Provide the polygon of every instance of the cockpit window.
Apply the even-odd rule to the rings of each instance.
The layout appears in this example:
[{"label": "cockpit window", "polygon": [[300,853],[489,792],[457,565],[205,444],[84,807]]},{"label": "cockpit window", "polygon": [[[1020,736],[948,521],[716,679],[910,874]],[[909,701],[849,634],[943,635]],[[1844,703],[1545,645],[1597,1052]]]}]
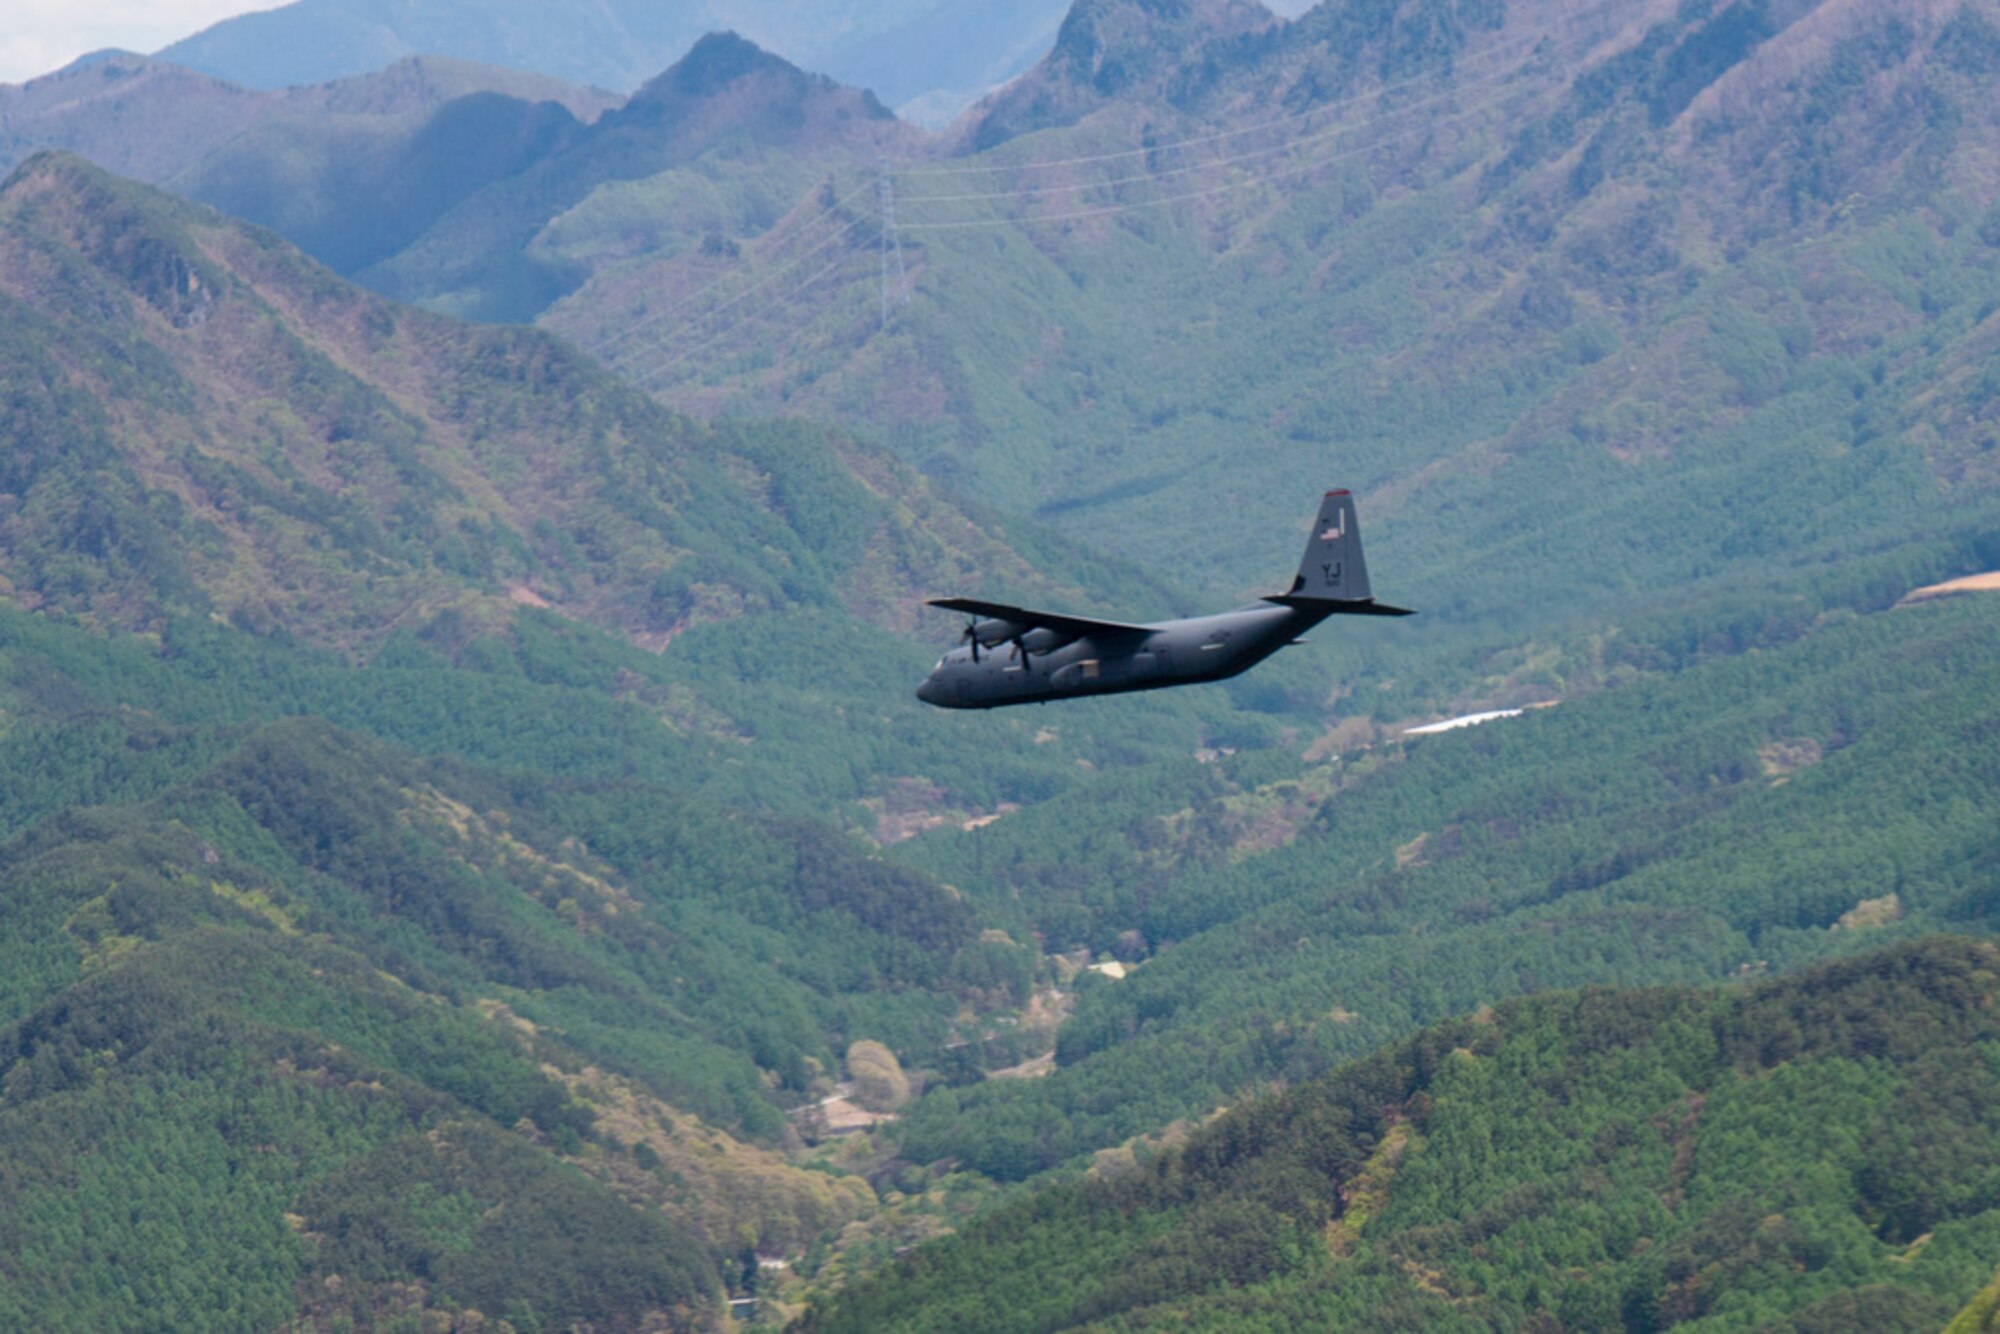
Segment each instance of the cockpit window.
[{"label": "cockpit window", "polygon": [[937,662],[933,670],[935,671],[940,670],[945,666],[947,659],[942,656]]}]

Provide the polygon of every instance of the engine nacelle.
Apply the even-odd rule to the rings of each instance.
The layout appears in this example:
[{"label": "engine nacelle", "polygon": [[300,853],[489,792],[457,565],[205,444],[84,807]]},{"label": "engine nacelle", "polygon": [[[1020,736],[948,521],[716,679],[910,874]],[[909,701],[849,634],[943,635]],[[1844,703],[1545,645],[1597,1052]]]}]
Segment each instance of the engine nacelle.
[{"label": "engine nacelle", "polygon": [[991,649],[1023,635],[1028,629],[1025,625],[1003,619],[994,618],[977,621],[970,628],[970,637],[976,640],[982,648]]}]

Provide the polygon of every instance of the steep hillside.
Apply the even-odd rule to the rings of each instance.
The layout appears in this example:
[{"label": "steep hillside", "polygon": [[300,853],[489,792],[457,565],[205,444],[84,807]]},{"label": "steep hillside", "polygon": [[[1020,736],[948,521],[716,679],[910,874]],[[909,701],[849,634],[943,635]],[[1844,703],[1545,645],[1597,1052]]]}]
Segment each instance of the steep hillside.
[{"label": "steep hillside", "polygon": [[525,321],[592,274],[637,253],[721,255],[732,237],[754,236],[782,216],[826,171],[916,150],[922,136],[896,120],[870,94],[803,71],[731,34],[710,35],[626,100],[541,77],[427,56],[411,56],[378,73],[307,87],[255,93],[164,62],[117,55],[0,92],[0,170],[44,149],[63,149],[277,231],[330,267],[392,296],[484,320]]},{"label": "steep hillside", "polygon": [[0,655],[10,681],[7,783],[36,771],[43,792],[6,805],[8,842],[0,846],[0,1147],[0,1226],[19,1230],[0,1269],[0,1308],[20,1327],[261,1324],[473,1307],[512,1319],[617,1328],[713,1326],[721,1267],[748,1246],[787,1254],[877,1207],[866,1185],[797,1170],[767,1146],[784,1137],[780,1107],[814,1094],[855,1034],[894,1043],[915,1061],[935,1060],[954,1016],[986,985],[994,948],[973,939],[970,910],[943,887],[869,861],[827,832],[736,816],[658,787],[538,780],[525,798],[503,781],[295,720],[243,732],[224,692],[170,691],[182,722],[139,709],[94,711],[74,683],[104,672],[100,647],[23,627]]},{"label": "steep hillside", "polygon": [[559,104],[481,92],[454,99],[421,116],[350,118],[263,118],[240,135],[174,173],[164,183],[181,194],[276,231],[336,271],[350,274],[395,255],[470,195],[529,168],[581,137],[586,127]]},{"label": "steep hillside", "polygon": [[552,308],[545,321],[605,355],[667,401],[724,415],[776,397],[876,435],[932,474],[1221,597],[1268,580],[1243,537],[1299,522],[1297,494],[1333,477],[1367,492],[1376,570],[1395,573],[1399,595],[1454,624],[1487,620],[1497,637],[1521,624],[1754,570],[1810,581],[1829,560],[1993,526],[1992,388],[1979,370],[1995,334],[1994,115],[1987,70],[2000,19],[1991,4],[1592,7],[1325,4],[1286,24],[1239,6],[1087,0],[1047,62],[977,112],[963,133],[975,156],[906,170],[894,184],[910,304],[879,315],[879,228],[866,201],[847,233],[809,206],[699,300],[696,264],[608,274]]},{"label": "steep hillside", "polygon": [[[336,280],[272,237],[100,173],[77,160],[51,156],[31,161],[0,189],[0,290],[9,392],[0,427],[9,444],[0,544],[8,593],[28,606],[88,613],[106,623],[157,627],[168,614],[199,612],[349,647],[376,642],[398,624],[416,629],[449,608],[487,623],[523,604],[548,605],[658,647],[692,624],[762,607],[851,605],[903,626],[934,560],[977,568],[1002,581],[1036,581],[1028,563],[896,466],[810,427],[712,430],[668,414],[548,337],[525,330],[478,330],[387,304]],[[814,507],[838,497],[838,516]]]},{"label": "steep hillside", "polygon": [[[536,1143],[547,1130],[576,1141],[589,1116],[493,1025],[437,1013],[423,998],[373,978],[360,960],[320,945],[281,952],[213,927],[103,965],[84,983],[0,1033],[8,1088],[0,1096],[0,1137],[9,1157],[0,1197],[8,1244],[0,1269],[0,1311],[12,1327],[278,1327],[298,1319],[369,1324],[431,1311],[491,1309],[521,1323],[591,1321],[603,1329],[690,1328],[721,1296],[713,1253],[691,1230],[631,1204]],[[455,1095],[403,1075],[395,1067],[461,1061]],[[521,1094],[544,1099],[524,1116]]]},{"label": "steep hillside", "polygon": [[[524,727],[567,763],[629,766],[729,796],[875,833],[882,801],[919,789],[923,817],[943,821],[1066,792],[1099,766],[1191,753],[1205,725],[1188,701],[1145,701],[1138,736],[1118,714],[1075,720],[1053,741],[1032,718],[961,719],[947,728],[910,694],[926,665],[956,627],[920,602],[939,588],[1126,611],[1173,606],[1173,595],[1141,575],[1081,554],[1030,525],[963,508],[905,466],[825,429],[802,424],[702,426],[670,414],[555,340],[532,330],[475,328],[391,305],[343,283],[273,237],[58,156],[29,162],[0,191],[0,379],[0,591],[14,606],[191,641],[192,626],[220,621],[303,650],[258,661],[246,641],[201,650],[213,671],[236,682],[262,718],[305,711],[432,752],[443,745],[431,709],[460,721],[444,749],[511,764]],[[337,679],[335,663],[410,671],[385,700]]]},{"label": "steep hillside", "polygon": [[[771,1101],[778,1087],[808,1088],[808,1067],[834,1070],[852,1027],[934,1059],[957,1003],[949,979],[957,952],[975,944],[968,906],[933,881],[874,862],[823,830],[734,814],[659,786],[557,781],[537,798],[519,798],[491,776],[449,766],[427,770],[405,754],[314,722],[284,722],[231,734],[227,712],[211,711],[201,725],[141,716],[111,733],[168,751],[96,794],[117,804],[68,806],[8,845],[8,1023],[127,952],[210,921],[274,931],[272,949],[301,934],[365,957],[376,970],[464,1009],[500,1002],[531,1031],[546,1028],[571,1051],[712,1122],[771,1137],[780,1126]],[[21,696],[43,737],[96,746],[81,717],[32,688]],[[37,665],[34,656],[13,649],[9,666]]]},{"label": "steep hillside", "polygon": [[1078,0],[1070,9],[1047,56],[1021,78],[981,102],[965,119],[960,132],[971,151],[988,149],[1021,134],[1073,123],[1111,102],[1154,103],[1169,97],[1190,64],[1219,48],[1232,54],[1283,26],[1269,8],[1255,0]]},{"label": "steep hillside", "polygon": [[[749,1254],[800,1256],[878,1209],[865,1178],[796,1166],[788,1111],[833,1094],[849,1045],[865,1039],[928,1071],[1014,1063],[1033,1053],[1007,1034],[1029,997],[1037,959],[936,878],[884,864],[857,841],[890,795],[919,788],[935,822],[1060,794],[1095,767],[1186,750],[1192,721],[1156,708],[1157,737],[1040,736],[1025,720],[926,730],[909,688],[925,657],[847,609],[906,626],[919,571],[1088,598],[1028,560],[1075,560],[1033,530],[969,518],[895,464],[813,427],[707,429],[671,416],[533,330],[473,330],[367,297],[272,238],[67,158],[41,156],[1,188],[0,455],[0,1130],[0,1322],[25,1328],[344,1324],[490,1311],[517,1327],[713,1328]],[[684,592],[686,617],[649,629],[633,612]]]},{"label": "steep hillside", "polygon": [[[375,290],[474,319],[526,321],[595,272],[634,251],[686,253],[726,245],[728,236],[754,234],[769,225],[826,170],[913,151],[920,139],[869,94],[805,72],[732,33],[703,37],[680,61],[638,89],[625,104],[573,135],[554,135],[488,187],[470,192],[417,239],[399,239],[394,253],[356,275]],[[456,132],[480,144],[519,140],[521,131],[471,124]],[[206,169],[211,188],[243,176],[255,164],[224,159]],[[347,183],[330,168],[327,186]]]},{"label": "steep hillside", "polygon": [[1091,1179],[1001,1211],[951,1240],[927,1247],[808,1318],[804,1329],[1666,1329],[1934,1330],[1985,1284],[2000,1228],[1995,1006],[2000,954],[1990,943],[1938,937],[1758,986],[1705,991],[1587,990],[1508,1004],[1436,1027],[1309,1085],[1237,1110],[1194,1132],[1185,1146],[1139,1160],[1106,1160]]}]

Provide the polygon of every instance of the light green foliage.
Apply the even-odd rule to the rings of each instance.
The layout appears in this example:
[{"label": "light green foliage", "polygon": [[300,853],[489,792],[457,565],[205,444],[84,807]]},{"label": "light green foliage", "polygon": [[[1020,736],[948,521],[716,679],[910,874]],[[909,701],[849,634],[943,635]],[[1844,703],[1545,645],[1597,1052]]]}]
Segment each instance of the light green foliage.
[{"label": "light green foliage", "polygon": [[846,1054],[846,1064],[850,1076],[855,1082],[857,1095],[864,1105],[882,1111],[894,1111],[907,1102],[910,1095],[909,1081],[892,1051],[881,1043],[870,1039],[862,1039],[850,1044]]},{"label": "light green foliage", "polygon": [[1979,1292],[1965,1309],[1959,1313],[1945,1329],[1945,1334],[1986,1334],[2000,1325],[2000,1278]]}]

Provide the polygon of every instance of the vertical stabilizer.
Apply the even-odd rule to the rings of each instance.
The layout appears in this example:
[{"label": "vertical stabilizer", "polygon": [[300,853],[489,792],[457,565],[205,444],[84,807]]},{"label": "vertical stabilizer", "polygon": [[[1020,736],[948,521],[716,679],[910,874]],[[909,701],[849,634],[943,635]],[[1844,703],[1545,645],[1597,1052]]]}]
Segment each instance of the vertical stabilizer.
[{"label": "vertical stabilizer", "polygon": [[1352,495],[1347,489],[1326,492],[1295,580],[1287,598],[1320,601],[1368,601],[1371,595]]}]

